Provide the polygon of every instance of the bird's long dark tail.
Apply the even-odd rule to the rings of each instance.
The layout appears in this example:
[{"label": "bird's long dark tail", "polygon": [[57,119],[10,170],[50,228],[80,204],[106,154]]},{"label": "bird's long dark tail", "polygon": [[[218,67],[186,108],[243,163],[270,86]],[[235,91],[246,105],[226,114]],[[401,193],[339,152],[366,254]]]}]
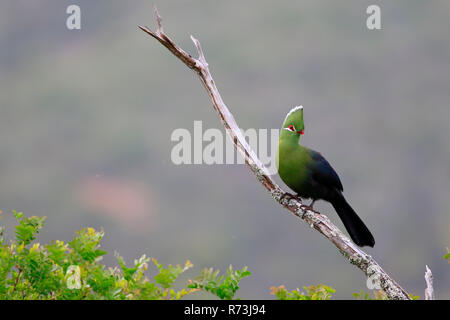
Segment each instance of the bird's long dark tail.
[{"label": "bird's long dark tail", "polygon": [[366,246],[374,247],[375,243],[374,237],[366,226],[356,213],[347,202],[344,197],[340,192],[331,203],[342,221],[346,229],[354,243],[361,247]]}]

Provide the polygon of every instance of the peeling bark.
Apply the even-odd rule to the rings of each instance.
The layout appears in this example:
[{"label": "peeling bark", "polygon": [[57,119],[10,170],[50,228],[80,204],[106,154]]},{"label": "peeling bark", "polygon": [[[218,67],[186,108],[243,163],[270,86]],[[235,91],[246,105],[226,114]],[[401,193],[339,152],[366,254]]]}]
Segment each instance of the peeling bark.
[{"label": "peeling bark", "polygon": [[425,300],[435,300],[434,290],[433,285],[433,276],[431,271],[427,265],[426,266],[425,279],[427,287],[426,286],[425,293]]}]

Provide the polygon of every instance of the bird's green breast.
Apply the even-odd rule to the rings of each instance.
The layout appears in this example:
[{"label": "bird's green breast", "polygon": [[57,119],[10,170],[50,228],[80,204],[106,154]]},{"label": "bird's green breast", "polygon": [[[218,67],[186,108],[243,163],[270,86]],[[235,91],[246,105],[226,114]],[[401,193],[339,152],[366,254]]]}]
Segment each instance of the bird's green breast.
[{"label": "bird's green breast", "polygon": [[300,194],[302,194],[306,187],[307,180],[309,179],[309,171],[307,167],[312,160],[306,148],[298,144],[298,139],[297,142],[286,139],[280,139],[278,147],[276,162],[279,175],[285,184],[294,191]]}]

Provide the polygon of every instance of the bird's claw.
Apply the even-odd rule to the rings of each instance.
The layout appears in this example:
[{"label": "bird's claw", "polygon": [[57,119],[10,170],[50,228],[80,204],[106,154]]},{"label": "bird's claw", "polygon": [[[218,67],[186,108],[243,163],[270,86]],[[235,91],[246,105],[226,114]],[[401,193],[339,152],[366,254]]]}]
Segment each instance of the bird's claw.
[{"label": "bird's claw", "polygon": [[308,205],[302,205],[302,209],[307,210],[313,211],[317,213],[319,213],[314,210],[313,206],[316,200],[312,200],[312,202]]},{"label": "bird's claw", "polygon": [[280,203],[283,203],[283,200],[286,199],[288,204],[291,199],[294,199],[300,202],[301,203],[302,201],[300,197],[296,195],[290,194],[292,193],[285,193],[283,194],[280,199]]}]

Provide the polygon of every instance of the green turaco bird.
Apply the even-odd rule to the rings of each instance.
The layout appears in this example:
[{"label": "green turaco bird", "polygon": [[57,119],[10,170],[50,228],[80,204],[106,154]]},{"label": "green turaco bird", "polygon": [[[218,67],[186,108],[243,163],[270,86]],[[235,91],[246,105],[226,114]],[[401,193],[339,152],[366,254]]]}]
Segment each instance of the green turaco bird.
[{"label": "green turaco bird", "polygon": [[366,226],[347,202],[342,194],[343,190],[342,184],[337,174],[325,158],[320,153],[305,147],[299,144],[300,138],[304,133],[303,108],[301,105],[292,109],[287,115],[284,121],[280,135],[277,156],[277,165],[279,175],[286,185],[294,191],[299,197],[312,199],[311,208],[315,201],[321,199],[331,203],[339,216],[353,241],[359,246],[368,246],[373,247],[375,243],[374,237]]}]

